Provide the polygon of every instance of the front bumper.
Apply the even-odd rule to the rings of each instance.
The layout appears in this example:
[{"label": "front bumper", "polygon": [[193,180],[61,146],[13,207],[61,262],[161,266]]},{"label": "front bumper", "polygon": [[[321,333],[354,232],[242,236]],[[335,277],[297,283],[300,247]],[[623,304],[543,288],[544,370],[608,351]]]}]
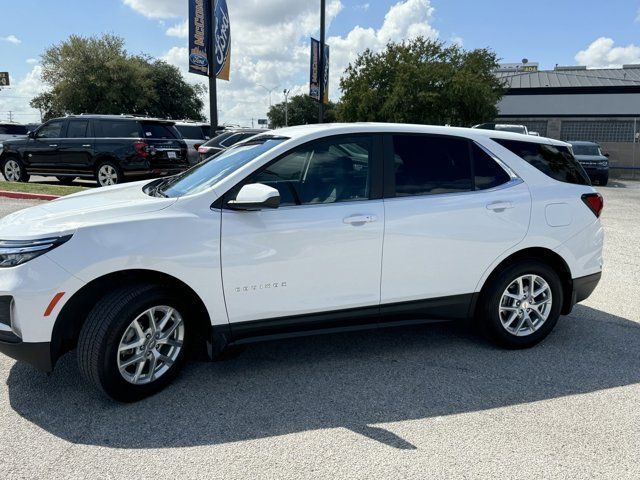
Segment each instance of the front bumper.
[{"label": "front bumper", "polygon": [[18,361],[29,363],[38,369],[44,372],[51,372],[53,368],[53,364],[51,356],[50,342],[37,342],[39,343],[24,342],[16,335],[13,332],[0,329],[0,352]]}]

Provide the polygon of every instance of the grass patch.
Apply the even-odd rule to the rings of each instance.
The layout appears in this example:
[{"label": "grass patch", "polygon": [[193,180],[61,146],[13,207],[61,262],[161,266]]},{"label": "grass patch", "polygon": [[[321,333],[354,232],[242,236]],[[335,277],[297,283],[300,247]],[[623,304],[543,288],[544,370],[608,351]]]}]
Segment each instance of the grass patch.
[{"label": "grass patch", "polygon": [[62,196],[71,194],[82,191],[87,189],[87,187],[75,186],[54,185],[37,183],[29,183],[0,181],[0,190],[15,192],[42,194]]}]

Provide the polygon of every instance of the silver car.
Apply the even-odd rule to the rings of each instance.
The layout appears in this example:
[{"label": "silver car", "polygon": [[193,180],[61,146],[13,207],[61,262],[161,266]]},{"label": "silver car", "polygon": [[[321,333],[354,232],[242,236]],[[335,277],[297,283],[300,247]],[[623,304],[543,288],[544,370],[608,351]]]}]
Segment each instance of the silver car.
[{"label": "silver car", "polygon": [[175,126],[181,134],[183,139],[187,144],[188,158],[190,166],[200,162],[200,156],[198,152],[199,147],[210,139],[210,125],[206,123],[187,121],[177,121]]}]

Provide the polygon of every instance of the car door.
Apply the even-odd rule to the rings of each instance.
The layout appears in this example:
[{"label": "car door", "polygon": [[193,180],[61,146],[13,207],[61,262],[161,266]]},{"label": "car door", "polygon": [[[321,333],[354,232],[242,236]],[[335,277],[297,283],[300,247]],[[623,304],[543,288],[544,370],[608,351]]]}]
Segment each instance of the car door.
[{"label": "car door", "polygon": [[58,148],[66,127],[66,120],[62,119],[56,119],[46,123],[35,132],[34,138],[31,138],[27,143],[24,156],[27,164],[27,169],[42,172],[55,171],[59,166],[58,162],[59,158]]},{"label": "car door", "polygon": [[409,312],[418,315],[458,318],[466,316],[471,298],[483,273],[500,255],[521,241],[527,232],[530,214],[531,200],[528,187],[482,147],[464,138],[428,135],[394,135],[386,137],[387,166],[389,191],[385,192],[385,224],[381,298],[381,304],[404,304]]},{"label": "car door", "polygon": [[60,168],[63,173],[88,173],[91,169],[93,158],[93,135],[91,131],[91,123],[89,119],[77,119],[73,118],[69,119],[66,131],[66,136],[58,141],[59,164]]},{"label": "car door", "polygon": [[[277,332],[299,328],[299,322],[310,328],[319,328],[329,322],[336,326],[355,320],[357,310],[377,314],[380,296],[380,274],[384,221],[382,194],[381,139],[366,135],[362,136],[335,136],[298,147],[254,174],[231,191],[225,198],[232,199],[243,184],[262,183],[278,189],[282,200],[279,208],[256,211],[236,211],[226,208],[222,210],[221,257],[225,299],[234,337],[250,336],[253,331],[267,326]],[[355,145],[364,156],[354,157],[344,146]],[[319,312],[335,312],[324,318]]]}]

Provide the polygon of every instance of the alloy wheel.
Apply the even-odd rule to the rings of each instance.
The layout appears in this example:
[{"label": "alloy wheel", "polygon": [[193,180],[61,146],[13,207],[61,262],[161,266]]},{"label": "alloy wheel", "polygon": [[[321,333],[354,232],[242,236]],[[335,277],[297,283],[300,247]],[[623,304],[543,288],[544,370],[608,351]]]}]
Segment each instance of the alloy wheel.
[{"label": "alloy wheel", "polygon": [[528,336],[539,330],[549,317],[552,306],[552,294],[551,289],[547,281],[539,275],[527,274],[519,277],[512,281],[502,294],[499,306],[499,315],[502,326],[506,331],[515,336]]},{"label": "alloy wheel", "polygon": [[100,167],[98,171],[98,181],[101,186],[107,186],[114,185],[118,183],[118,174],[115,168],[112,165],[106,164]]},{"label": "alloy wheel", "polygon": [[10,159],[5,164],[4,171],[5,177],[8,181],[12,182],[16,182],[20,180],[22,173],[21,168],[17,161]]},{"label": "alloy wheel", "polygon": [[117,354],[117,363],[120,374],[127,382],[137,385],[148,384],[163,376],[172,366],[176,361],[183,347],[185,330],[183,318],[177,310],[169,306],[156,306],[146,310],[133,320],[126,329],[119,343]]}]

